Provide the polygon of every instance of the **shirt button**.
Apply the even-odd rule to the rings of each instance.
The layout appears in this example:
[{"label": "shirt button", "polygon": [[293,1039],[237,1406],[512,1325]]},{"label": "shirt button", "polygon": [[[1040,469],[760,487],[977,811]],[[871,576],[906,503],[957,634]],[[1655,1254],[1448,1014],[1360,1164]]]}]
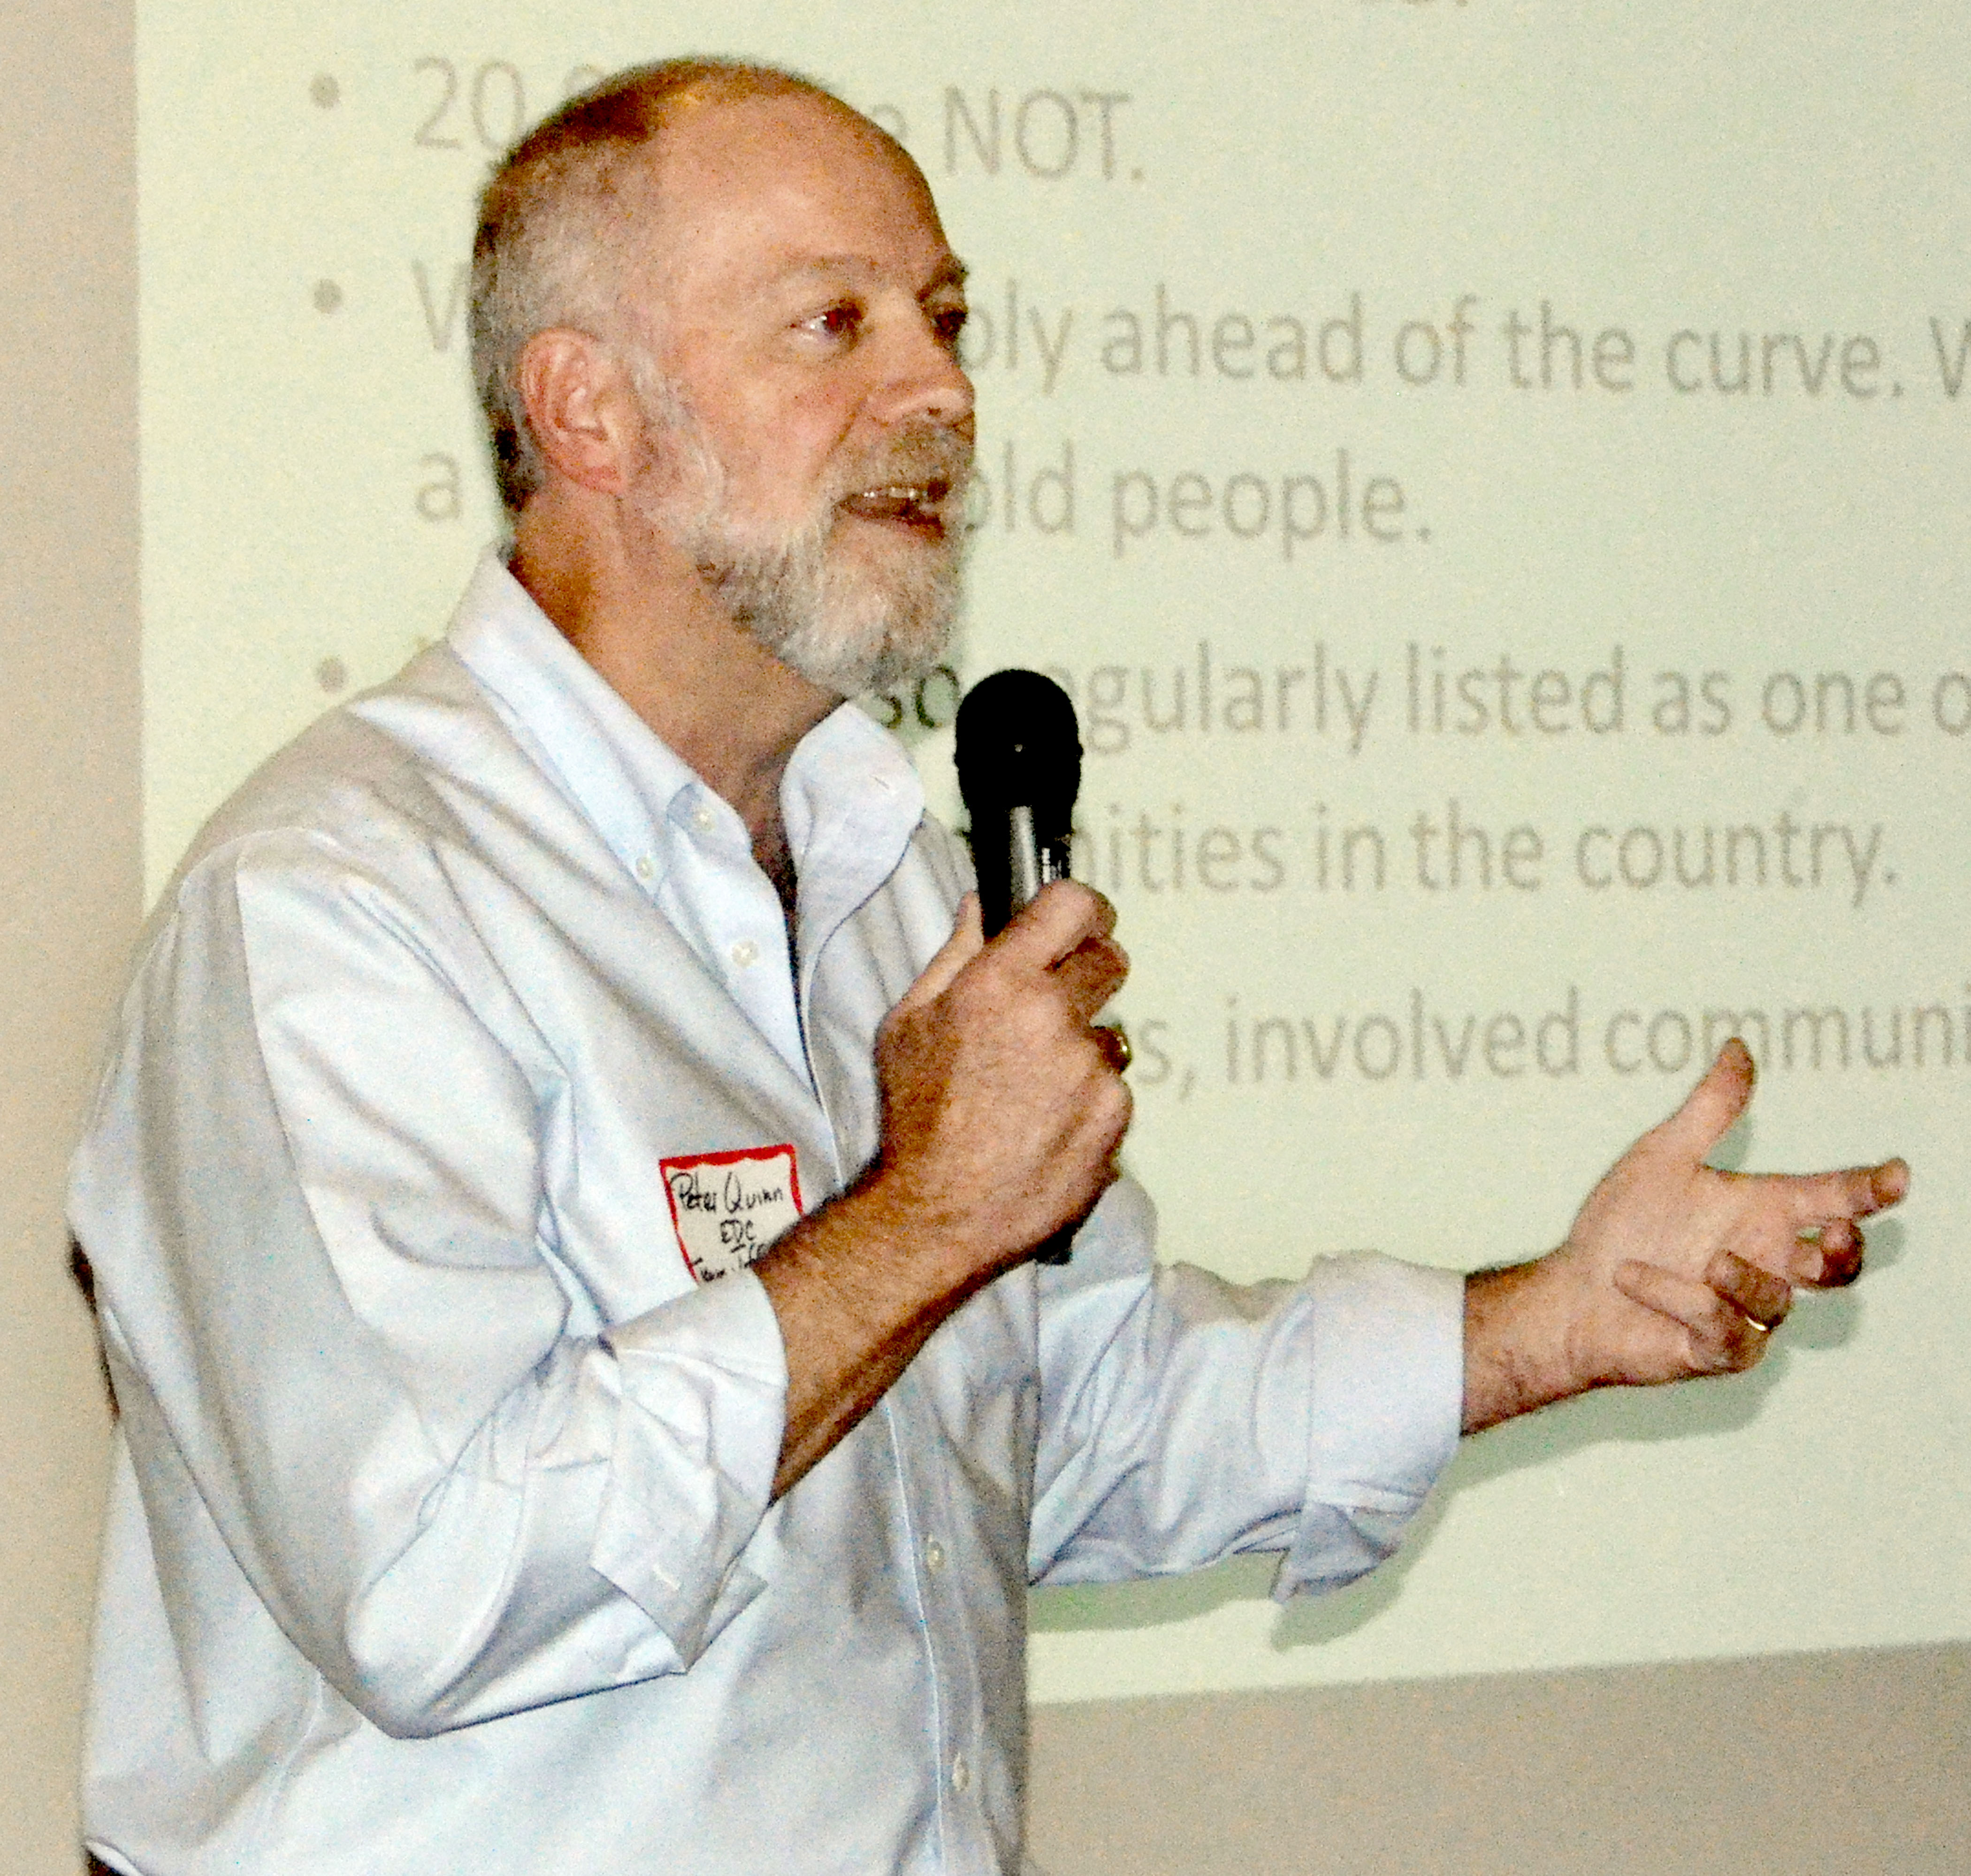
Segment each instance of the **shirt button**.
[{"label": "shirt button", "polygon": [[638,858],[635,863],[635,872],[640,880],[647,883],[653,878],[655,869],[654,863],[650,855],[644,854]]},{"label": "shirt button", "polygon": [[940,1543],[935,1538],[927,1540],[924,1550],[924,1560],[927,1570],[934,1574],[942,1570],[945,1561],[945,1551]]},{"label": "shirt button", "polygon": [[715,817],[712,811],[706,806],[701,804],[694,810],[691,817],[693,827],[701,834],[712,831],[715,825]]},{"label": "shirt button", "polygon": [[953,1791],[962,1794],[968,1790],[971,1780],[970,1769],[964,1755],[960,1753],[954,1755],[950,1770],[950,1783]]},{"label": "shirt button", "polygon": [[756,962],[759,955],[759,948],[757,944],[750,939],[741,939],[731,947],[730,956],[734,964],[741,969],[749,967]]}]

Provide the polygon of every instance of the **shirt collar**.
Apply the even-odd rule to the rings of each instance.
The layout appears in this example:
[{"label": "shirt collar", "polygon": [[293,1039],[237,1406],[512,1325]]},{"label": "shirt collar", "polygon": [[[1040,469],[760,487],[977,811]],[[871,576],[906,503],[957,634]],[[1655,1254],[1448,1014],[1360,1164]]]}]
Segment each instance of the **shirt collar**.
[{"label": "shirt collar", "polygon": [[[689,827],[751,854],[738,815],[656,735],[549,619],[493,550],[481,559],[451,621],[447,642],[488,694],[505,722],[598,830],[627,870],[650,890],[673,862],[673,842]],[[854,704],[844,704],[810,732],[797,747],[782,781],[781,805],[800,890],[803,938],[839,923],[892,871],[924,810],[921,782],[902,746]]]}]

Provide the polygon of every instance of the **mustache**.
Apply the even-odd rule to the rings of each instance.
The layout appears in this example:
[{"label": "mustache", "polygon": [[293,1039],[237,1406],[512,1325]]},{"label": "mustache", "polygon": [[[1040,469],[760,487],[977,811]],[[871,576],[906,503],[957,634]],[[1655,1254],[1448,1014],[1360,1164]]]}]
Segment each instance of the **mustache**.
[{"label": "mustache", "polygon": [[974,446],[972,439],[944,426],[924,423],[899,428],[884,443],[837,473],[830,491],[831,506],[871,491],[898,486],[923,486],[932,508],[960,512],[972,477]]}]

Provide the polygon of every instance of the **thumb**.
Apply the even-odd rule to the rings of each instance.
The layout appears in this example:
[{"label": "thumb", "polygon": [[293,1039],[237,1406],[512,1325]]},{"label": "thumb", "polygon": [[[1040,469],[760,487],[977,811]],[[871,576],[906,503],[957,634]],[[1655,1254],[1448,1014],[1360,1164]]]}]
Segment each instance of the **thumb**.
[{"label": "thumb", "polygon": [[941,995],[968,963],[980,952],[984,943],[979,899],[976,892],[967,892],[961,900],[952,934],[894,1007],[898,1012],[914,1010],[931,1003]]},{"label": "thumb", "polygon": [[1680,1108],[1663,1124],[1663,1136],[1697,1160],[1704,1159],[1745,1111],[1752,1091],[1756,1070],[1751,1054],[1740,1038],[1729,1039]]}]

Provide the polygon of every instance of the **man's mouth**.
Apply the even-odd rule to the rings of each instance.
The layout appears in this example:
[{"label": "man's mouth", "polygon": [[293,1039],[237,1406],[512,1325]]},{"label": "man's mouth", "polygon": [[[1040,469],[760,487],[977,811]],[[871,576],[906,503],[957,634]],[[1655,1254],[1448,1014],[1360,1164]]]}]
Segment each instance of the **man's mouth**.
[{"label": "man's mouth", "polygon": [[932,478],[920,481],[890,483],[868,488],[845,498],[840,504],[843,510],[861,518],[893,524],[941,537],[946,530],[945,505],[953,486],[947,478]]}]

